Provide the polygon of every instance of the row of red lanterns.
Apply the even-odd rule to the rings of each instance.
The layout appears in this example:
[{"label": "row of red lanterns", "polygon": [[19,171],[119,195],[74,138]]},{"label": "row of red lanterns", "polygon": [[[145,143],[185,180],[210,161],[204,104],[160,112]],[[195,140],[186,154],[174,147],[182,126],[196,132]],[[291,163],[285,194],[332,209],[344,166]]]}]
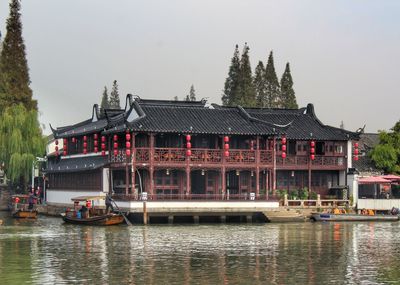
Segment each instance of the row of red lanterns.
[{"label": "row of red lanterns", "polygon": [[281,141],[282,147],[282,153],[281,155],[283,159],[285,159],[287,155],[286,153],[287,147],[286,145],[287,141],[286,137],[282,137]]},{"label": "row of red lanterns", "polygon": [[225,157],[229,157],[230,153],[229,152],[230,147],[229,142],[229,138],[228,136],[224,136],[224,155]]},{"label": "row of red lanterns", "polygon": [[359,158],[358,154],[359,156],[359,146],[358,142],[355,142],[353,146],[354,146],[354,160],[357,161],[358,161]]},{"label": "row of red lanterns", "polygon": [[192,148],[191,141],[191,135],[187,134],[189,135],[186,135],[186,149],[187,147],[186,154],[187,156],[191,156],[192,155],[191,146]]},{"label": "row of red lanterns", "polygon": [[126,140],[126,154],[127,158],[131,156],[131,133],[130,135],[129,131],[127,131],[125,136]]},{"label": "row of red lanterns", "polygon": [[315,160],[315,141],[310,141],[310,158],[312,161]]}]

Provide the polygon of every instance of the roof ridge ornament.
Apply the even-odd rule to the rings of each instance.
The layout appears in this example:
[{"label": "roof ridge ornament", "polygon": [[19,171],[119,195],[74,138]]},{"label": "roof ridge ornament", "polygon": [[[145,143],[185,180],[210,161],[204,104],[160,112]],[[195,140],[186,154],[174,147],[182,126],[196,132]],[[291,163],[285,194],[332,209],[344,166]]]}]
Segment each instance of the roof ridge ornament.
[{"label": "roof ridge ornament", "polygon": [[238,105],[237,108],[242,116],[246,119],[250,121],[257,122],[281,128],[286,128],[290,126],[293,122],[293,121],[288,122],[290,123],[284,124],[280,124],[272,123],[256,118],[251,116],[242,106]]},{"label": "roof ridge ornament", "polygon": [[100,116],[99,113],[98,104],[94,104],[93,106],[92,113],[92,122],[96,122],[98,121]]}]

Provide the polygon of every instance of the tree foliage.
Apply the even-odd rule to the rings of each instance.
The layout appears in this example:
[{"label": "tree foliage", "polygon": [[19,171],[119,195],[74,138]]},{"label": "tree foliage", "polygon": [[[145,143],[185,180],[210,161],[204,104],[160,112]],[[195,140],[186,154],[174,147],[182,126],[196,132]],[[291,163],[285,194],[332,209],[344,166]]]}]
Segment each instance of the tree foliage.
[{"label": "tree foliage", "polygon": [[240,62],[238,82],[238,95],[235,99],[235,105],[238,105],[246,107],[256,107],[256,94],[253,82],[252,73],[249,56],[249,51],[250,49],[246,42],[244,47]]},{"label": "tree foliage", "polygon": [[113,83],[112,89],[110,93],[109,106],[109,108],[116,109],[121,109],[118,88],[117,80],[114,80]]},{"label": "tree foliage", "polygon": [[256,94],[256,101],[257,107],[265,107],[263,102],[266,102],[265,79],[265,69],[262,61],[259,61],[258,65],[256,66],[255,71],[253,82]]},{"label": "tree foliage", "polygon": [[288,64],[287,62],[285,70],[282,76],[280,84],[281,88],[280,97],[280,107],[283,108],[297,109],[298,107],[295,94],[293,87],[293,82],[290,70],[289,62]]},{"label": "tree foliage", "polygon": [[276,74],[274,65],[273,52],[271,51],[269,55],[267,64],[265,70],[265,82],[266,102],[263,102],[263,107],[273,108],[277,108],[280,107],[281,102],[280,97],[280,87],[278,79]]},{"label": "tree foliage", "polygon": [[379,137],[380,141],[378,145],[374,147],[370,154],[371,158],[374,162],[377,167],[386,171],[387,172],[395,172],[400,173],[400,120],[395,125],[390,132],[382,131],[380,132]]},{"label": "tree foliage", "polygon": [[26,57],[25,46],[22,35],[22,27],[19,0],[11,0],[9,5],[10,11],[6,26],[6,35],[3,42],[0,57],[0,112],[9,106],[22,103],[28,110],[37,109],[37,101],[32,99],[32,91],[29,86],[30,82],[29,71]]},{"label": "tree foliage", "polygon": [[108,91],[106,86],[104,86],[104,89],[101,102],[100,106],[102,114],[103,112],[104,114],[104,110],[109,108],[109,104]]},{"label": "tree foliage", "polygon": [[228,75],[228,76],[225,81],[224,90],[222,97],[222,101],[223,105],[228,106],[234,106],[236,102],[236,98],[239,96],[238,91],[240,68],[240,62],[238,45],[235,46],[234,54],[231,60],[231,64],[229,68]]},{"label": "tree foliage", "polygon": [[196,96],[195,92],[194,85],[192,84],[189,91],[189,94],[186,95],[185,100],[186,101],[196,101]]},{"label": "tree foliage", "polygon": [[36,110],[28,110],[21,104],[8,107],[4,110],[0,117],[0,161],[4,163],[4,169],[7,176],[13,183],[26,183],[29,181],[31,172],[32,164],[36,156],[44,156],[46,142],[41,131]]}]

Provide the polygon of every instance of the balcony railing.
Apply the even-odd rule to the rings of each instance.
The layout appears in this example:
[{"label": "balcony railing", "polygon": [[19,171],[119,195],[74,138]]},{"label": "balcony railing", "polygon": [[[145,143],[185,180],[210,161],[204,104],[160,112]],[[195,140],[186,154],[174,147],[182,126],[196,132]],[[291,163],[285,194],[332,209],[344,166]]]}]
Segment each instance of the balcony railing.
[{"label": "balcony railing", "polygon": [[[271,201],[278,201],[279,199],[277,196],[271,195],[266,196],[265,194],[255,195],[250,195],[250,193],[243,193],[241,194],[146,194],[145,199],[147,201],[180,201],[184,200],[205,201],[260,201],[266,200]],[[135,200],[144,201],[143,196],[139,194],[138,195],[130,194],[127,195],[123,194],[114,194],[112,199],[123,201],[128,201]]]},{"label": "balcony railing", "polygon": [[[179,164],[187,162],[192,163],[218,165],[224,162],[228,165],[249,165],[256,164],[257,159],[260,165],[273,165],[273,150],[253,150],[231,149],[228,157],[224,157],[224,150],[216,149],[199,149],[195,148],[191,150],[191,157],[186,156],[186,148],[154,148],[153,162],[159,164]],[[279,153],[276,156],[276,164],[278,168],[292,167],[307,168],[309,163],[310,156],[288,155],[284,160]],[[326,167],[343,168],[346,164],[346,160],[344,156],[332,156],[316,155],[314,160],[311,163],[312,167]],[[151,148],[136,148],[136,155],[135,157],[136,163],[150,163],[151,157]],[[112,151],[110,158],[110,162],[126,162],[126,157],[125,150],[118,150],[118,154],[115,157]]]}]

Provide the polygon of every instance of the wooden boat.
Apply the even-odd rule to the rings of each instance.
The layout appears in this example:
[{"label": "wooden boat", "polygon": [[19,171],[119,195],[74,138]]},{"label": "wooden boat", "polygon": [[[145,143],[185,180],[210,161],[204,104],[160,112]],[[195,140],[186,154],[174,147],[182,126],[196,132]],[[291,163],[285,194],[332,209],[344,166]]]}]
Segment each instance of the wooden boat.
[{"label": "wooden boat", "polygon": [[35,208],[29,209],[28,198],[29,200],[29,195],[26,195],[21,194],[17,195],[13,195],[12,198],[11,206],[10,207],[12,215],[14,218],[33,219],[37,218],[38,212]]},{"label": "wooden boat", "polygon": [[120,214],[114,213],[102,215],[96,215],[86,218],[80,218],[68,215],[66,213],[62,213],[61,215],[63,219],[66,223],[78,224],[83,225],[92,225],[101,226],[116,225],[120,224],[124,222],[124,217]]},{"label": "wooden boat", "polygon": [[[105,196],[81,196],[79,197],[73,198],[70,200],[74,201],[74,209],[71,210],[69,209],[64,213],[61,214],[64,222],[73,224],[101,226],[116,225],[123,223],[125,219],[122,212],[114,213],[104,213],[104,210],[99,207],[103,205],[100,201],[105,200]],[[80,202],[84,202],[81,209],[79,211]],[[85,207],[85,211],[83,214],[82,211],[83,206]]]},{"label": "wooden boat", "polygon": [[323,213],[312,213],[311,216],[311,220],[316,221],[333,221],[337,222],[342,221],[397,221],[399,220],[399,216],[395,215],[372,215],[350,214],[343,214]]}]

